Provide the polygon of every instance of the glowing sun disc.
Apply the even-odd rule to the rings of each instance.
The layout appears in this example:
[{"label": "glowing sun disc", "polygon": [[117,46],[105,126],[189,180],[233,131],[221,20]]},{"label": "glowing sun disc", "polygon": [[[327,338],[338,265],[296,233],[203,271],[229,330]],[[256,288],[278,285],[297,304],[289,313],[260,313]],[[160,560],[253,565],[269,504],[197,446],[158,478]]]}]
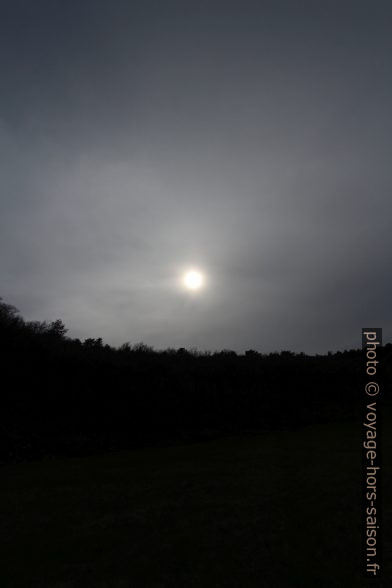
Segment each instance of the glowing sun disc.
[{"label": "glowing sun disc", "polygon": [[184,284],[188,289],[195,290],[200,289],[203,284],[203,277],[201,273],[197,271],[193,270],[188,272],[184,275]]}]

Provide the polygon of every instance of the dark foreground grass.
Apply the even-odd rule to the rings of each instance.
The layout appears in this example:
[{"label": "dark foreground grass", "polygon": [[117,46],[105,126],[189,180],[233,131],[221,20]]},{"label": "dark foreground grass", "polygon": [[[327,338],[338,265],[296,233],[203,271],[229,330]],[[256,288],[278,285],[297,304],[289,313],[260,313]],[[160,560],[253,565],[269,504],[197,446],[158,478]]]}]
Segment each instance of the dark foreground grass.
[{"label": "dark foreground grass", "polygon": [[[251,437],[234,438],[179,447],[151,448],[95,457],[49,460],[3,467],[0,495],[2,514],[1,556],[4,562],[1,583],[2,588],[248,588],[360,587],[360,521],[361,509],[360,431],[358,424],[339,423]],[[391,579],[390,544],[388,535],[385,542],[385,575]],[[387,504],[384,515],[386,526],[392,518]],[[385,463],[385,477],[391,476]]]}]

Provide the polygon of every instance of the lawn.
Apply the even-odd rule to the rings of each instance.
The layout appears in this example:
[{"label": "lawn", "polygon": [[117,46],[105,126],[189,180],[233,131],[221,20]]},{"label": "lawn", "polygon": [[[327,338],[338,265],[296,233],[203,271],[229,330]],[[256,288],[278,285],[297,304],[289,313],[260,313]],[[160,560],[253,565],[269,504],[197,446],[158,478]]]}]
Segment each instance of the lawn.
[{"label": "lawn", "polygon": [[[360,587],[361,464],[360,459],[360,424],[336,423],[316,426],[295,431],[217,440],[190,445],[140,449],[91,457],[45,460],[2,467],[1,500],[1,520],[2,588],[264,588]],[[385,575],[392,579],[390,549],[389,536],[385,542]],[[391,527],[390,504],[384,503],[384,525]],[[390,454],[392,445],[390,432],[385,442],[384,455]],[[384,478],[390,478],[391,471],[385,460]]]}]

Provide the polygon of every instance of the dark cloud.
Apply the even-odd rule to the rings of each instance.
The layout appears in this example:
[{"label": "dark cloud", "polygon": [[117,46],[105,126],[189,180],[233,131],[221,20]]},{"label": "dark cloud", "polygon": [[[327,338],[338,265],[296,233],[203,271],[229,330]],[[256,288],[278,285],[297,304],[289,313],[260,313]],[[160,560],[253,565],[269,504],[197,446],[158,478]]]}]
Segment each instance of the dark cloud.
[{"label": "dark cloud", "polygon": [[[391,177],[389,158],[391,147],[391,9],[388,2],[329,2],[324,4],[281,2],[5,2],[1,3],[0,175],[1,179],[0,264],[3,297],[18,306],[28,319],[63,318],[76,337],[101,336],[113,343],[144,341],[158,347],[174,346],[269,350],[285,348],[314,352],[360,345],[360,326],[376,323],[390,333],[390,259]],[[207,272],[207,287],[201,295],[190,297],[177,286],[180,273],[193,264]]]}]

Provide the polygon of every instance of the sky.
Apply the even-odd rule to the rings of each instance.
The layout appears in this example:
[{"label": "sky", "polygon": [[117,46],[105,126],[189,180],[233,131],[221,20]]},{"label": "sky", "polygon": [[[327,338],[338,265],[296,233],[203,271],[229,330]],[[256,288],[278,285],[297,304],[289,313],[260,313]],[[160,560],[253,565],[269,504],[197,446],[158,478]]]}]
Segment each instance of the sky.
[{"label": "sky", "polygon": [[[383,327],[384,341],[391,341],[392,313],[391,149],[392,145],[392,4],[388,1],[211,0],[151,1],[0,0],[0,297],[17,307],[27,320],[63,320],[73,338],[101,337],[111,345],[142,342],[155,347],[275,351],[285,349],[315,353],[361,347],[361,327]],[[204,274],[204,285],[199,291],[186,291],[181,280],[185,271],[195,268]]]}]

